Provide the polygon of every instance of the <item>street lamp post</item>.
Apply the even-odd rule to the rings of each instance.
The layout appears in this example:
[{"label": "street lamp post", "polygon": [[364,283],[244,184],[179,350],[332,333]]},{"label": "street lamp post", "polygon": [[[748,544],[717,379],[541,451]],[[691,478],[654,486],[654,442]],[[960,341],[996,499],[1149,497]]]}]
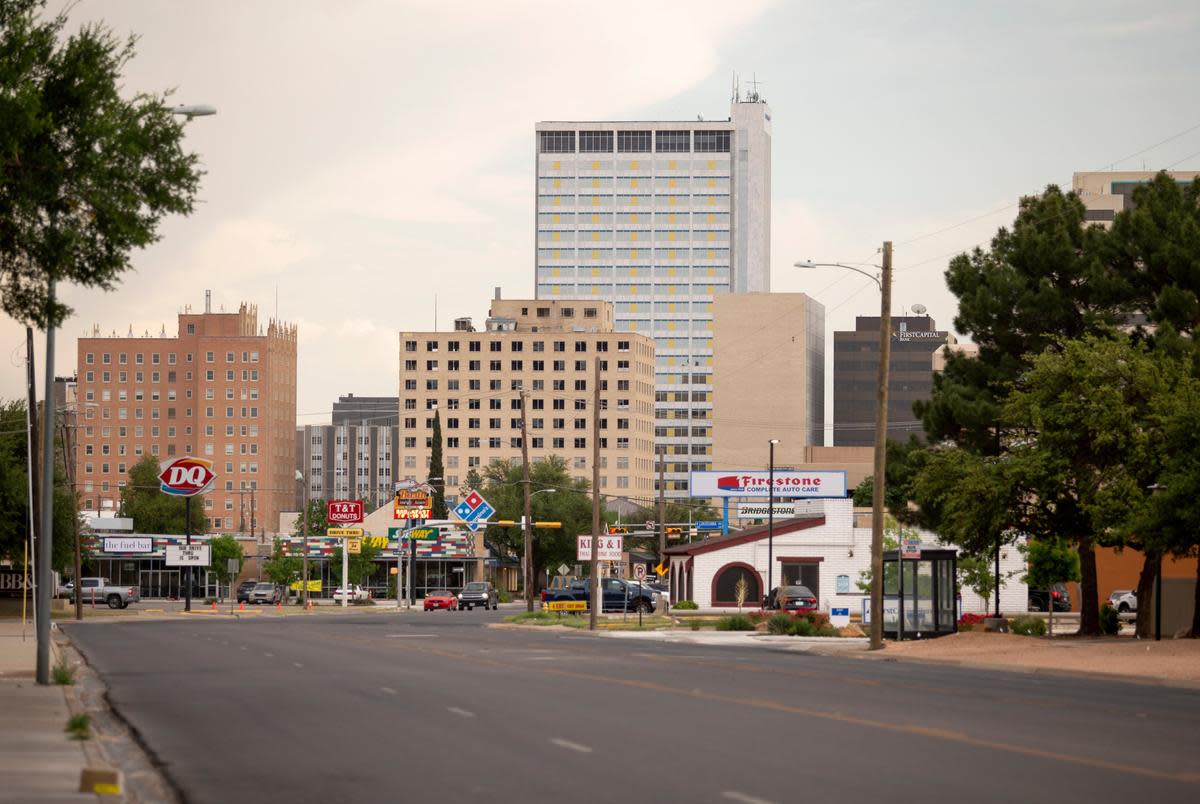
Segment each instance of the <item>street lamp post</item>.
[{"label": "street lamp post", "polygon": [[874,275],[855,266],[838,263],[817,263],[805,261],[795,263],[796,267],[837,267],[856,272],[868,277],[877,284],[881,294],[878,381],[874,457],[872,516],[871,570],[872,574],[871,595],[870,650],[879,650],[882,646],[883,595],[883,533],[886,457],[888,389],[890,353],[890,320],[892,265],[892,242],[884,241],[882,251],[882,265],[878,266],[880,274]]},{"label": "street lamp post", "polygon": [[769,485],[768,522],[768,581],[766,593],[769,601],[769,597],[773,588],[773,513],[774,491],[774,453],[775,445],[779,443],[779,439],[769,439]]}]

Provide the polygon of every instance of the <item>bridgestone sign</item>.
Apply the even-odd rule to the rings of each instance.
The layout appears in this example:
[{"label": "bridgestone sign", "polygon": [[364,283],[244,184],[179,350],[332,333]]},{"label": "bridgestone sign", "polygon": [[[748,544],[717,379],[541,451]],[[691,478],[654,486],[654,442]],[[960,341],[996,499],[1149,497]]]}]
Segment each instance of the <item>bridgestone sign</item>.
[{"label": "bridgestone sign", "polygon": [[[739,503],[737,509],[737,518],[742,519],[765,519],[769,517],[769,503]],[[792,518],[796,516],[797,507],[795,503],[776,503],[773,507],[773,515],[775,519],[786,518]]]}]

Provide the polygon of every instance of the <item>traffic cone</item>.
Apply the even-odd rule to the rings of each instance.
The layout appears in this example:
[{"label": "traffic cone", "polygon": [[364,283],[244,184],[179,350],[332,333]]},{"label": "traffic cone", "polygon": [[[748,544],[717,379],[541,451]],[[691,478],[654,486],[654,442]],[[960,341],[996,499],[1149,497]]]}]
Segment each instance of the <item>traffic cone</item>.
[{"label": "traffic cone", "polygon": [[277,610],[281,610],[282,608],[282,602],[277,600],[276,605]]},{"label": "traffic cone", "polygon": [[247,610],[245,608],[245,602],[240,600],[239,605],[239,610],[243,611]]},{"label": "traffic cone", "polygon": [[311,610],[313,608],[313,604],[311,600],[308,600],[306,604],[306,608],[307,610]]},{"label": "traffic cone", "polygon": [[213,612],[217,611],[217,605],[215,601],[213,601],[211,607]]}]

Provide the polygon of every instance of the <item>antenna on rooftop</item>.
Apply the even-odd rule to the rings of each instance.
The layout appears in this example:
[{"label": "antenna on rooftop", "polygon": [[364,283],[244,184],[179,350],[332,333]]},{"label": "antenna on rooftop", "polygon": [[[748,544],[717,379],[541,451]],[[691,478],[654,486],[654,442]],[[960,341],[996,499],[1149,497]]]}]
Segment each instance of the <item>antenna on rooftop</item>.
[{"label": "antenna on rooftop", "polygon": [[766,82],[761,82],[757,81],[756,72],[753,76],[751,83],[752,88],[746,99],[750,102],[760,102],[760,96],[758,90],[758,85]]}]

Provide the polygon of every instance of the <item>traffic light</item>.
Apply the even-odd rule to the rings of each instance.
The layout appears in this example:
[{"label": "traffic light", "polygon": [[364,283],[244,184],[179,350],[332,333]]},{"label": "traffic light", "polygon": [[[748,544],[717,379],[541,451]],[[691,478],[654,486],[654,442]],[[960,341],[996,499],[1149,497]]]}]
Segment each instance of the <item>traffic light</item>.
[{"label": "traffic light", "polygon": [[684,529],[683,527],[675,526],[669,526],[665,528],[665,534],[668,536],[673,536],[678,537],[683,535]]},{"label": "traffic light", "polygon": [[618,526],[611,526],[607,529],[609,534],[628,534],[629,532],[628,527]]}]

